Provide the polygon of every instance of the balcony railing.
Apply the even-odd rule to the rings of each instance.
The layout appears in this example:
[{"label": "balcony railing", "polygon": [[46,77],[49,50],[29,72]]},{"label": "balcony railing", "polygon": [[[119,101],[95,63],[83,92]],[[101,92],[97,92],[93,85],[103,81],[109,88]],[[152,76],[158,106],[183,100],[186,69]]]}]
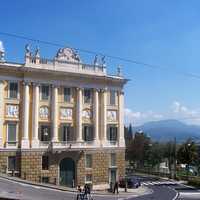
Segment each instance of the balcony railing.
[{"label": "balcony railing", "polygon": [[[89,72],[105,74],[106,73],[106,69],[105,66],[100,65],[96,65],[86,64],[78,62],[73,62],[60,60],[54,59],[40,58],[36,58],[32,56],[30,58],[29,56],[28,62],[25,63],[28,64],[34,64],[34,66],[38,66],[35,68],[44,68],[60,71],[66,71],[83,72]],[[44,66],[46,67],[43,67]]]}]

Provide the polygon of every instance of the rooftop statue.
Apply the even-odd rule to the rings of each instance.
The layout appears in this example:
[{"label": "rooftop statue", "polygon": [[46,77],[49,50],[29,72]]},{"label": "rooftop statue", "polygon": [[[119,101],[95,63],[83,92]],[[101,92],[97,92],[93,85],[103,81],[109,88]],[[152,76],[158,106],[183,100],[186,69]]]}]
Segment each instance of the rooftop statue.
[{"label": "rooftop statue", "polygon": [[37,45],[35,52],[35,57],[40,57],[40,50],[38,46]]},{"label": "rooftop statue", "polygon": [[27,56],[31,56],[30,46],[31,45],[27,44],[25,46],[25,55]]},{"label": "rooftop statue", "polygon": [[55,58],[57,59],[55,60],[62,61],[77,62],[81,62],[80,58],[77,52],[70,48],[60,48],[57,53]]}]

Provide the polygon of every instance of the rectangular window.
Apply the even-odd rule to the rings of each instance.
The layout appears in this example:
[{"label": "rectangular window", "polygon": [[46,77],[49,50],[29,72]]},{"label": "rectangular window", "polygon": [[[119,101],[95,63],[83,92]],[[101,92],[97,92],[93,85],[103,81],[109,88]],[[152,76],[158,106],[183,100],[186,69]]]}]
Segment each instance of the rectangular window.
[{"label": "rectangular window", "polygon": [[61,126],[61,131],[60,140],[63,141],[73,141],[74,140],[73,127],[72,128],[71,124],[65,124]]},{"label": "rectangular window", "polygon": [[86,154],[85,159],[85,164],[86,168],[92,168],[92,155],[90,154]]},{"label": "rectangular window", "polygon": [[49,183],[49,177],[42,177],[42,183]]},{"label": "rectangular window", "polygon": [[89,104],[92,102],[92,93],[91,89],[84,89],[84,103]]},{"label": "rectangular window", "polygon": [[112,167],[115,166],[116,166],[116,154],[115,153],[111,153],[111,161],[110,159],[111,162],[110,163]]},{"label": "rectangular window", "polygon": [[51,130],[49,125],[40,125],[40,140],[43,141],[50,141],[51,137],[51,131],[50,133]]},{"label": "rectangular window", "polygon": [[8,171],[14,171],[12,170],[16,171],[17,170],[17,166],[16,162],[17,164],[16,160],[16,156],[9,156],[8,159]]},{"label": "rectangular window", "polygon": [[49,168],[49,157],[47,156],[42,156],[42,170],[48,170]]},{"label": "rectangular window", "polygon": [[107,128],[107,139],[111,141],[116,141],[117,139],[117,127],[114,125],[108,125]]},{"label": "rectangular window", "polygon": [[91,125],[83,125],[83,137],[85,141],[92,141],[94,139],[93,136],[93,126]]},{"label": "rectangular window", "polygon": [[71,102],[71,88],[64,88],[64,102]]},{"label": "rectangular window", "polygon": [[16,82],[10,82],[9,85],[9,98],[12,98],[17,99],[18,97],[18,83]]},{"label": "rectangular window", "polygon": [[85,178],[85,182],[88,183],[92,183],[92,174],[87,174]]},{"label": "rectangular window", "polygon": [[7,126],[7,142],[10,143],[16,143],[17,139],[17,124],[15,123],[8,123]]},{"label": "rectangular window", "polygon": [[47,85],[42,85],[41,88],[41,99],[44,100],[48,100],[49,98],[49,86]]},{"label": "rectangular window", "polygon": [[116,91],[111,90],[110,93],[110,97],[109,101],[110,105],[116,105]]}]

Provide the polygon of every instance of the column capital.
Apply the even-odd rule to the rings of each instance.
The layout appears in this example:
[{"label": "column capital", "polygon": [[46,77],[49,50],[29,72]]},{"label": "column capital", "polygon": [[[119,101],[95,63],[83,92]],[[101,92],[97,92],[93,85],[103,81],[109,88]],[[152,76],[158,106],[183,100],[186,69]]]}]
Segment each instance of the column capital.
[{"label": "column capital", "polygon": [[22,82],[24,86],[30,86],[31,84],[31,82],[29,81],[24,81]]},{"label": "column capital", "polygon": [[108,91],[108,89],[107,88],[103,88],[99,90],[101,91],[99,92],[103,93]]},{"label": "column capital", "polygon": [[82,87],[77,87],[75,88],[77,91],[85,89]]},{"label": "column capital", "polygon": [[41,84],[36,82],[32,82],[33,87],[34,86],[38,86],[38,88]]},{"label": "column capital", "polygon": [[61,87],[60,86],[59,84],[51,84],[51,87],[56,89],[57,88]]}]

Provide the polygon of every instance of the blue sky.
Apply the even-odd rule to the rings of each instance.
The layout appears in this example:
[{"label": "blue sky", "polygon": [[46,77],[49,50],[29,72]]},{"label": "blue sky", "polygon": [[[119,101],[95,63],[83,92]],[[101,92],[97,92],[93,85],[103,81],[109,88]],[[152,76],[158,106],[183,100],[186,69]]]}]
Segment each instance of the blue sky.
[{"label": "blue sky", "polygon": [[[99,1],[95,0],[74,1],[64,0],[55,1],[39,0],[31,0],[27,1],[23,0],[6,0],[0,2],[0,31],[27,36],[43,40],[65,44],[69,46],[101,52],[108,54],[122,57],[160,66],[167,67],[167,70],[151,69],[145,66],[128,63],[117,60],[107,59],[108,67],[110,73],[115,73],[118,64],[122,65],[125,77],[132,80],[125,86],[126,118],[126,122],[132,122],[135,124],[140,124],[147,121],[169,118],[184,118],[186,122],[200,124],[200,79],[189,78],[176,73],[175,71],[189,72],[200,75],[200,11],[199,13],[200,3],[198,0],[194,1],[170,0],[166,1],[154,0],[103,0]],[[11,61],[22,62],[24,55],[24,45],[28,42],[23,40],[0,35],[0,39],[3,43],[6,50],[6,59]],[[39,46],[44,57],[52,57],[56,54],[57,47],[30,42],[33,48]],[[86,62],[92,62],[94,56],[81,53],[82,60]]]}]

